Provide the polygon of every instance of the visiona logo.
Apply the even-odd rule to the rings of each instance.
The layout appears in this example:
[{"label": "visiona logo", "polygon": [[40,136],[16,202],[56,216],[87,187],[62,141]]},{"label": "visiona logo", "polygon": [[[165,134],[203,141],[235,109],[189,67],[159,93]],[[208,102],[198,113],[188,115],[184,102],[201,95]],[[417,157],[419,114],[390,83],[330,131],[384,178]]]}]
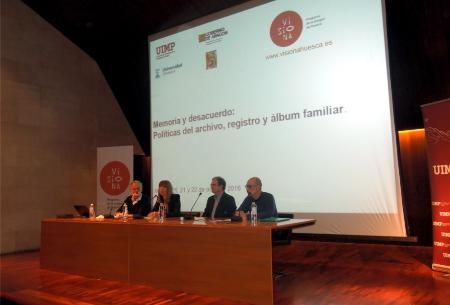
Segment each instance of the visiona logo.
[{"label": "visiona logo", "polygon": [[450,164],[444,164],[442,165],[433,165],[433,171],[434,175],[446,175],[450,174]]},{"label": "visiona logo", "polygon": [[156,54],[157,59],[167,56],[171,53],[174,52],[175,44],[175,42],[169,42],[169,43],[156,47]]},{"label": "visiona logo", "polygon": [[300,36],[303,28],[303,23],[302,19],[299,14],[293,11],[285,11],[278,15],[273,21],[271,25],[270,31],[270,35],[272,40],[274,44],[281,47],[285,47],[290,45],[296,42]]},{"label": "visiona logo", "polygon": [[123,163],[119,161],[111,161],[105,165],[102,169],[100,173],[100,184],[104,192],[112,196],[122,194],[127,188],[130,181],[130,173],[127,166]]}]

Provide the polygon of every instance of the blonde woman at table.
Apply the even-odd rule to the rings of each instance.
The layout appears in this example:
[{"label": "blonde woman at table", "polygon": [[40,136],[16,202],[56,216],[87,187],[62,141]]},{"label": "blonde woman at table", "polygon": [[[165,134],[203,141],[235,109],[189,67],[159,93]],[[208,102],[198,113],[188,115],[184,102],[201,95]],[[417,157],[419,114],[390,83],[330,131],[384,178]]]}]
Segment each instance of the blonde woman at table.
[{"label": "blonde woman at table", "polygon": [[154,219],[159,218],[159,209],[161,204],[164,204],[166,207],[166,217],[180,217],[180,206],[181,208],[180,195],[178,194],[174,194],[172,185],[170,181],[166,180],[159,181],[159,187],[158,191],[157,200],[151,211],[148,216],[150,219]]}]

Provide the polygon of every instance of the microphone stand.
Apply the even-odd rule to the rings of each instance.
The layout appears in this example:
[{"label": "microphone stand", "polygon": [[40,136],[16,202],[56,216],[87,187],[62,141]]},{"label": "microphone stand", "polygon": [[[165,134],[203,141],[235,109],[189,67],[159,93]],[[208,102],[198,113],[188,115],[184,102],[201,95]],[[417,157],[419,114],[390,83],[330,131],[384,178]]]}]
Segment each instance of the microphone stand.
[{"label": "microphone stand", "polygon": [[195,205],[202,194],[202,192],[200,192],[191,208],[188,214],[187,212],[185,216],[184,214],[184,218],[187,220],[191,220],[195,218],[194,217],[192,211]]},{"label": "microphone stand", "polygon": [[151,202],[151,208],[152,210],[154,206],[153,204],[153,200],[156,198],[157,199],[155,203],[155,206],[159,201],[159,196],[160,195],[156,194],[152,197]]}]

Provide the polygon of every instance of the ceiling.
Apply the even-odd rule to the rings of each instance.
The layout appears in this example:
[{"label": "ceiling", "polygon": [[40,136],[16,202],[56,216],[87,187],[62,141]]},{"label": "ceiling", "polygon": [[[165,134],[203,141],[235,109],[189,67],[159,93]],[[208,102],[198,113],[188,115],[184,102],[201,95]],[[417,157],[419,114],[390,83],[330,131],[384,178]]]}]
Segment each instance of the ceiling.
[{"label": "ceiling", "polygon": [[[150,155],[150,114],[149,99],[150,93],[148,64],[147,36],[247,1],[240,0],[58,0],[21,0],[45,19],[95,60],[102,71],[145,153]],[[399,130],[422,127],[420,105],[429,102],[450,97],[450,66],[449,62],[450,38],[450,0],[386,0],[386,5],[391,79],[396,125]]]}]

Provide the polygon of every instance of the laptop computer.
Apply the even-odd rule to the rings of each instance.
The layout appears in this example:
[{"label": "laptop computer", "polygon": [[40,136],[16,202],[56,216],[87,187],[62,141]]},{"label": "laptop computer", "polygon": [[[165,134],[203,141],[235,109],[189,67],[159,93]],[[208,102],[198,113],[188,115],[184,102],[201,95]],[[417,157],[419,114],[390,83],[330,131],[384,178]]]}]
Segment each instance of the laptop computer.
[{"label": "laptop computer", "polygon": [[83,205],[75,205],[73,206],[78,213],[81,217],[89,217],[89,208],[87,206]]}]

